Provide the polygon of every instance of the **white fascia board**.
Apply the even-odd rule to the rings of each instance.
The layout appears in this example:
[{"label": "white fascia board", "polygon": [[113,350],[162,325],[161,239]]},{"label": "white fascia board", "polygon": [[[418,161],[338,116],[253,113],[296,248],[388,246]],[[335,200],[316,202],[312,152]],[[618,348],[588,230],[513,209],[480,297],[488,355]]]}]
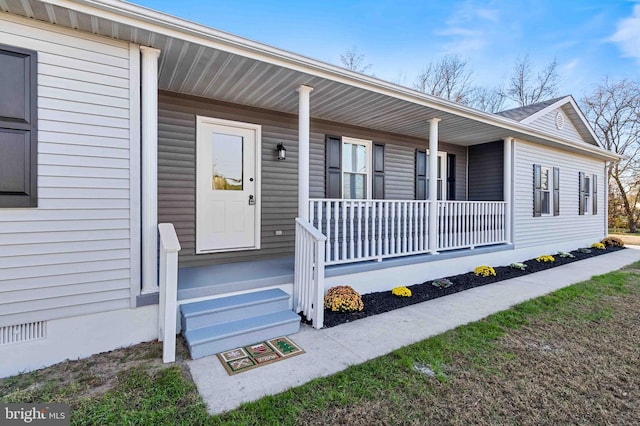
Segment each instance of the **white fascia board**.
[{"label": "white fascia board", "polygon": [[224,51],[348,85],[442,111],[511,131],[523,133],[533,137],[546,139],[561,146],[567,146],[583,150],[589,155],[616,160],[620,157],[601,148],[578,145],[572,142],[531,128],[508,118],[477,110],[372,77],[279,49],[150,9],[118,0],[45,0],[43,2],[160,34],[204,46]]},{"label": "white fascia board", "polygon": [[574,99],[573,96],[570,96],[570,101],[573,107],[578,114],[584,125],[588,130],[591,135],[598,145],[602,148],[602,144],[598,137],[596,135],[593,129],[584,115],[582,111],[577,104]]}]

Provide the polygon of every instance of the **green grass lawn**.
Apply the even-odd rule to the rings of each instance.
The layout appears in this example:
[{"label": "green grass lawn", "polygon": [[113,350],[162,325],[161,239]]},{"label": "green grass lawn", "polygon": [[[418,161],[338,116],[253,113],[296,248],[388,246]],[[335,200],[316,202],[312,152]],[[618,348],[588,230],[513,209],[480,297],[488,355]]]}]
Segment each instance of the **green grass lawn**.
[{"label": "green grass lawn", "polygon": [[635,233],[629,232],[628,228],[608,228],[608,233],[611,234],[616,234],[635,235],[640,235],[640,232],[633,232]]},{"label": "green grass lawn", "polygon": [[[330,424],[368,425],[373,424],[556,424],[560,423],[605,424],[631,423],[640,410],[640,366],[638,360],[640,341],[640,262],[622,270],[602,275],[458,328],[325,378],[318,379],[278,395],[267,397],[220,416],[209,417],[183,361],[168,368],[160,364],[161,345],[146,344],[81,361],[69,362],[31,373],[0,380],[0,400],[4,402],[64,402],[72,405],[72,424],[171,424],[287,425]],[[416,370],[426,365],[434,372],[433,377]],[[105,365],[111,363],[112,375],[105,377]]]}]

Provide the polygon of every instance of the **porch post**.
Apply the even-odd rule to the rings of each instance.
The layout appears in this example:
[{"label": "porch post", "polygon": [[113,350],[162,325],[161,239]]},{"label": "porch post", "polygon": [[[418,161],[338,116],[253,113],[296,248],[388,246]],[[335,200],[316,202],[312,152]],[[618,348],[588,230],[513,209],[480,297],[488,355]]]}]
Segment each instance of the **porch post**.
[{"label": "porch post", "polygon": [[157,263],[158,241],[157,206],[157,118],[158,58],[160,54],[160,50],[148,47],[141,46],[142,59],[141,64],[141,132],[142,174],[142,199],[141,203],[142,223],[142,294],[158,292],[158,276]]},{"label": "porch post", "polygon": [[433,118],[429,120],[429,164],[428,170],[429,186],[429,218],[428,231],[429,251],[433,254],[437,254],[438,242],[437,228],[438,220],[437,184],[438,141],[438,124],[441,119],[437,118]]},{"label": "porch post", "polygon": [[512,242],[511,222],[512,218],[512,143],[513,137],[506,137],[504,140],[504,147],[503,151],[504,155],[503,166],[503,200],[505,203],[504,223],[505,239],[508,244]]},{"label": "porch post", "polygon": [[301,85],[296,90],[299,95],[299,110],[298,151],[298,217],[308,222],[309,216],[309,152],[310,118],[310,93],[313,89],[311,86]]}]

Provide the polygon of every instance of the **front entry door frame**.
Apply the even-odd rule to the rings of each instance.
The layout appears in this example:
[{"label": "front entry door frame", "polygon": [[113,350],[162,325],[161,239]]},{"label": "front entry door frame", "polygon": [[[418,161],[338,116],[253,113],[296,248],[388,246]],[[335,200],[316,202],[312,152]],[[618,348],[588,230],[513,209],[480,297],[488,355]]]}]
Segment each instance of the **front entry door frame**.
[{"label": "front entry door frame", "polygon": [[[196,254],[202,254],[235,251],[260,249],[261,220],[261,126],[256,124],[221,119],[201,116],[196,116]],[[210,220],[207,216],[206,208],[203,208],[203,198],[210,189],[210,185],[203,185],[200,181],[200,172],[210,173],[211,165],[211,159],[201,155],[203,146],[208,141],[206,128],[212,126],[228,128],[230,134],[236,132],[240,134],[249,132],[254,140],[253,162],[254,166],[253,170],[246,170],[244,174],[245,179],[254,178],[252,195],[254,195],[255,204],[250,206],[247,196],[246,208],[253,209],[254,219],[254,232],[253,245],[240,247],[208,248],[204,243],[203,232],[205,221]],[[243,163],[245,155],[243,151]]]}]

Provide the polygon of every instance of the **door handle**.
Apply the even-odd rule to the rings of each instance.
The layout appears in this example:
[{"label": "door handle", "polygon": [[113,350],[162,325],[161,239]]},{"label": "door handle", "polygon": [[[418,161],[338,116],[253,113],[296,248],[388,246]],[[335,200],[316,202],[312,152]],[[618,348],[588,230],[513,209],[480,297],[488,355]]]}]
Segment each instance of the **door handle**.
[{"label": "door handle", "polygon": [[255,205],[255,199],[253,195],[249,195],[249,203],[247,204],[251,205]]}]

